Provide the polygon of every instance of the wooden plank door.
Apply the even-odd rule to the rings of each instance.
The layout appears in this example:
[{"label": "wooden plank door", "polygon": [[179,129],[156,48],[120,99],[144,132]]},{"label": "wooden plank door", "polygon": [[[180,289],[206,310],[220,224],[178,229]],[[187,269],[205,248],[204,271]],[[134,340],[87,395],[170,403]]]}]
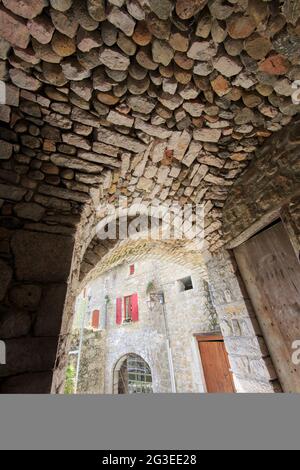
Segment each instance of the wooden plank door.
[{"label": "wooden plank door", "polygon": [[235,391],[232,374],[230,370],[230,366],[227,353],[223,339],[220,336],[219,340],[217,337],[208,338],[204,337],[198,337],[199,348],[201,357],[206,386],[208,393],[234,393]]},{"label": "wooden plank door", "polygon": [[292,345],[294,341],[300,340],[300,266],[283,224],[281,222],[260,233],[235,250],[235,254],[238,265],[259,321],[282,386],[285,392],[300,392],[300,366],[294,365],[292,361],[293,350]]}]

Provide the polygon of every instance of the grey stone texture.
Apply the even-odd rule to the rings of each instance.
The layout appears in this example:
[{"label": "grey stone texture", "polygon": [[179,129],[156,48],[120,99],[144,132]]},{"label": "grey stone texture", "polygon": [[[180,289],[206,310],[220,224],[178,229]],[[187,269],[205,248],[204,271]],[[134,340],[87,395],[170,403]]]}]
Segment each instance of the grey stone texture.
[{"label": "grey stone texture", "polygon": [[[89,312],[99,308],[101,315],[101,328],[95,334],[102,334],[102,344],[97,346],[97,354],[91,344],[91,339],[96,342],[97,336],[93,336],[91,328],[91,316],[86,316],[85,345],[83,354],[84,365],[80,372],[80,380],[85,383],[84,393],[100,393],[111,394],[116,392],[114,371],[118,362],[129,353],[134,353],[142,357],[149,365],[152,372],[154,393],[172,393],[169,360],[168,359],[167,338],[163,309],[156,297],[146,291],[152,282],[154,292],[164,292],[165,300],[165,311],[169,332],[175,372],[176,389],[178,393],[197,393],[205,391],[201,374],[200,359],[194,334],[210,332],[212,307],[205,284],[206,278],[205,266],[190,269],[174,262],[154,258],[149,255],[135,263],[135,274],[131,276],[129,272],[129,264],[125,263],[107,273],[102,274],[89,283],[86,288],[91,298]],[[139,321],[128,324],[116,325],[116,299],[138,293],[139,301]],[[178,281],[192,275],[194,290],[183,292]],[[102,383],[93,381],[86,383],[91,371],[99,370],[104,367]],[[76,337],[82,320],[78,311],[74,325]],[[106,295],[109,299],[106,316]],[[148,301],[152,298],[151,306]],[[87,357],[90,362],[87,366]]]},{"label": "grey stone texture", "polygon": [[[298,105],[292,103],[292,83],[299,79],[299,9],[294,2],[236,2],[219,8],[219,3],[202,0],[151,1],[146,9],[131,0],[89,0],[86,5],[76,0],[6,0],[1,2],[0,78],[7,84],[6,104],[0,106],[0,261],[0,290],[2,333],[14,341],[21,336],[29,343],[32,335],[55,338],[62,326],[53,390],[62,390],[71,320],[79,284],[105,255],[118,248],[117,244],[97,246],[93,242],[100,204],[116,203],[120,195],[128,197],[130,204],[142,201],[189,203],[204,203],[206,208],[205,247],[215,254],[227,243],[263,224],[279,212],[288,230],[295,250],[299,257],[299,134]],[[39,371],[31,371],[30,361],[23,361],[20,370],[7,372],[21,374],[0,383],[0,390],[49,391],[49,374],[53,364],[45,355],[38,365]],[[250,325],[248,321],[224,324],[224,330],[241,329],[244,335]],[[28,285],[42,291],[39,303],[37,294],[28,302]],[[118,265],[123,255],[127,259],[135,250],[130,246],[116,256]],[[177,257],[178,251],[164,244],[160,251]],[[232,279],[226,288],[235,296],[238,289]],[[238,183],[233,185],[254,158],[253,165]],[[114,262],[111,255],[101,267],[109,269]],[[64,55],[76,49],[76,54],[66,59],[57,53]],[[68,37],[64,44],[56,44],[61,35]],[[195,265],[202,263],[193,251]],[[265,28],[266,38],[262,36],[261,24]],[[181,256],[190,262],[184,250]],[[39,348],[47,348],[46,339]],[[139,256],[146,252],[140,247]],[[13,357],[18,359],[16,347]]]},{"label": "grey stone texture", "polygon": [[282,391],[271,359],[259,325],[248,295],[246,292],[235,261],[230,253],[224,250],[217,255],[213,256],[207,265],[208,273],[213,295],[213,302],[217,311],[221,328],[233,373],[236,391],[240,393],[273,393]]},{"label": "grey stone texture", "polygon": [[72,237],[14,229],[15,219],[11,218],[7,228],[0,227],[0,255],[4,260],[0,259],[1,294],[2,304],[0,308],[0,338],[5,341],[7,354],[7,364],[0,367],[0,393],[50,393],[51,389],[59,336],[61,329],[63,311],[67,289],[67,281],[71,266],[74,241]]},{"label": "grey stone texture", "polygon": [[[230,245],[244,236],[251,235],[256,231],[271,222],[274,217],[286,214],[286,218],[291,230],[291,236],[295,244],[300,237],[298,209],[299,205],[300,157],[300,120],[296,119],[294,123],[286,130],[280,132],[271,138],[265,146],[257,151],[256,157],[240,179],[233,187],[226,202],[223,213],[223,227],[225,240]],[[293,217],[294,221],[289,222]]]},{"label": "grey stone texture", "polygon": [[12,250],[15,258],[16,266],[16,275],[18,280],[42,282],[57,282],[64,281],[68,276],[70,268],[73,248],[72,238],[63,236],[50,234],[24,231],[20,231],[13,236],[12,243]]}]

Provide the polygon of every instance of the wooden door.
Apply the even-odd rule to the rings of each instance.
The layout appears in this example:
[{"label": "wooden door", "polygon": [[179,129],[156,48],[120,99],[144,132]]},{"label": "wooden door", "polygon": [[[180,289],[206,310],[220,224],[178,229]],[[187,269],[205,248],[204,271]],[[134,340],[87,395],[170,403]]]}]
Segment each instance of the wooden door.
[{"label": "wooden door", "polygon": [[212,336],[214,337],[204,337],[198,337],[199,347],[207,391],[209,393],[234,393],[235,391],[232,374],[230,370],[230,366],[224,342],[222,337]]},{"label": "wooden door", "polygon": [[282,386],[285,392],[300,392],[300,366],[295,365],[292,360],[293,352],[293,343],[300,339],[300,266],[283,224],[281,222],[260,233],[235,250],[235,255],[243,278],[254,307]]}]

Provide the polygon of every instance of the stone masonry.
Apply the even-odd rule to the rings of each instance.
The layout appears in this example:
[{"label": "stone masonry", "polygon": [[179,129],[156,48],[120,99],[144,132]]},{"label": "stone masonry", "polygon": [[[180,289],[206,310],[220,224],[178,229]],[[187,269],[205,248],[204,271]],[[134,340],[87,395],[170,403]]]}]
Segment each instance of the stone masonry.
[{"label": "stone masonry", "polygon": [[233,187],[224,207],[223,216],[223,226],[225,241],[231,246],[242,241],[281,216],[289,232],[298,257],[300,248],[299,204],[300,190],[300,122],[298,118],[289,128],[278,133],[263,148],[258,150],[256,157],[240,179]]},{"label": "stone masonry", "polygon": [[242,393],[278,393],[282,391],[260,327],[250,300],[242,281],[235,261],[232,255],[224,250],[222,250],[208,262],[207,266],[212,293],[226,347],[228,353],[237,392]]},{"label": "stone masonry", "polygon": [[[281,218],[284,224],[294,248],[298,261],[300,250],[300,225],[299,221],[300,201],[300,183],[299,163],[300,159],[299,120],[295,120],[288,130],[282,131],[268,141],[268,144],[258,151],[256,157],[240,179],[233,187],[224,207],[223,216],[224,237],[228,247],[234,248],[271,223]],[[244,287],[233,256],[225,250],[221,250],[218,254],[212,257],[207,266],[221,326],[233,371],[239,383],[239,388],[247,392],[276,391],[280,390],[275,371],[248,295]]]},{"label": "stone masonry", "polygon": [[[293,101],[295,81],[300,80],[300,6],[293,0],[231,0],[226,2],[219,0],[121,0],[0,0],[0,7],[0,316],[0,335],[7,343],[8,364],[0,369],[0,392],[31,392],[48,393],[62,390],[75,299],[81,284],[95,266],[90,256],[96,248],[95,228],[101,217],[99,206],[118,203],[121,196],[126,197],[129,203],[203,203],[205,207],[205,249],[218,256],[220,250],[259,219],[268,207],[269,190],[285,196],[298,184],[298,115],[300,106]],[[259,175],[253,177],[262,197],[252,205],[246,179],[241,180],[244,195],[239,195],[239,180],[254,159],[257,150],[276,159],[275,168],[253,164]],[[298,256],[299,250],[299,196],[297,192],[286,199],[280,210]],[[110,252],[113,247],[107,245],[97,259],[109,256],[102,265],[106,269],[116,261]],[[268,150],[280,142],[287,144],[292,156],[279,152],[284,159]],[[239,204],[251,213],[246,218],[237,216]],[[293,129],[285,139],[281,138],[288,129]],[[128,259],[132,247],[126,248]],[[116,266],[122,257],[120,251]]]},{"label": "stone masonry", "polygon": [[[89,382],[89,388],[79,389],[79,393],[114,394],[115,367],[119,361],[129,353],[134,353],[142,357],[149,365],[152,372],[154,393],[171,393],[170,369],[168,359],[166,326],[164,320],[163,308],[154,294],[163,292],[165,297],[165,310],[173,359],[177,393],[196,393],[203,392],[205,387],[201,373],[200,357],[194,334],[211,332],[211,322],[212,306],[206,286],[207,275],[203,266],[192,270],[171,262],[161,261],[148,255],[135,263],[135,274],[130,276],[129,265],[126,263],[102,275],[85,286],[91,296],[90,311],[100,309],[100,331],[106,337],[101,350],[91,351],[93,343],[86,341],[83,354],[86,365],[80,369],[80,381],[87,380],[93,370],[105,370],[104,383]],[[138,292],[139,304],[139,321],[135,323],[116,325],[116,299]],[[190,275],[192,277],[194,290],[183,292],[178,281]],[[92,332],[86,329],[85,338],[92,338]],[[86,327],[91,324],[91,318],[87,317]],[[75,324],[76,329],[80,323],[77,318]],[[93,335],[100,335],[97,330]],[[151,282],[151,293],[148,289]]]}]

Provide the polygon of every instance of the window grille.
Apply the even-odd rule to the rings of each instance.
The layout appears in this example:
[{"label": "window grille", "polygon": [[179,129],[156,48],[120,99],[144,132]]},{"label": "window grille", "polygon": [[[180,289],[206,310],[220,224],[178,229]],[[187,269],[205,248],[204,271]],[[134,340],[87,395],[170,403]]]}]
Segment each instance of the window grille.
[{"label": "window grille", "polygon": [[119,372],[119,394],[148,394],[153,393],[152,384],[152,376],[150,368],[146,362],[140,357],[136,355],[129,355],[124,362]]}]

